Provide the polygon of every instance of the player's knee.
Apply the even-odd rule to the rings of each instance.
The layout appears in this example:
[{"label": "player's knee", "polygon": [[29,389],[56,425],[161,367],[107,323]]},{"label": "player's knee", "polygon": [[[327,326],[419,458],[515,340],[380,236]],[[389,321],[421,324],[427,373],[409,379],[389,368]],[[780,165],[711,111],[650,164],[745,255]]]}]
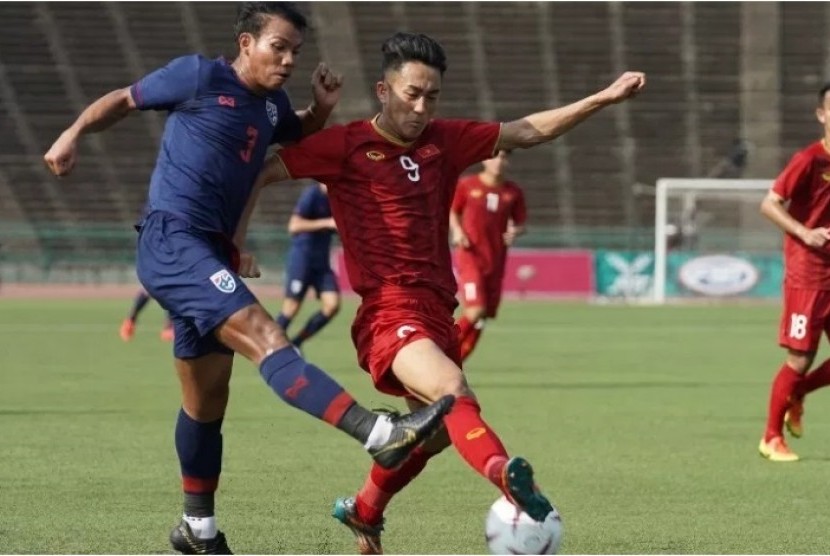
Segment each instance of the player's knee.
[{"label": "player's knee", "polygon": [[787,359],[787,365],[799,373],[802,374],[806,373],[812,365],[815,354],[812,353],[789,351]]},{"label": "player's knee", "polygon": [[339,300],[331,302],[323,303],[321,310],[324,315],[330,319],[337,315],[340,310],[340,304]]},{"label": "player's knee", "polygon": [[190,390],[185,396],[183,400],[182,405],[186,413],[195,420],[202,422],[209,422],[214,421],[224,416],[229,397],[229,384],[213,384],[207,387]]},{"label": "player's knee", "polygon": [[254,304],[238,311],[221,326],[219,332],[219,339],[234,350],[257,364],[270,353],[289,345],[285,333],[268,314],[260,304]]}]

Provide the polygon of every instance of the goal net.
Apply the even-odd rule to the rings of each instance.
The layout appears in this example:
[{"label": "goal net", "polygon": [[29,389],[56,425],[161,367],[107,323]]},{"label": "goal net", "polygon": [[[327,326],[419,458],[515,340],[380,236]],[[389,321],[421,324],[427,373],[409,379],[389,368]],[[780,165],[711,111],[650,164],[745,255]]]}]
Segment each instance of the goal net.
[{"label": "goal net", "polygon": [[781,250],[782,233],[759,213],[760,203],[772,184],[772,180],[663,178],[658,180],[654,191],[655,217],[653,300],[658,303],[679,299],[773,298],[779,297],[783,270]]}]

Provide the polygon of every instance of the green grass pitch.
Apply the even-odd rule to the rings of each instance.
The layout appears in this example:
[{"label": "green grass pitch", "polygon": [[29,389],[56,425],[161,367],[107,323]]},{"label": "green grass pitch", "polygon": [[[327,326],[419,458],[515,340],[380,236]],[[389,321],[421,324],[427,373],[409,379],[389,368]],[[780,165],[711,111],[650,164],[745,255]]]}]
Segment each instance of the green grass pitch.
[{"label": "green grass pitch", "polygon": [[[538,480],[562,512],[565,525],[564,553],[824,553],[827,549],[826,505],[830,463],[830,408],[822,391],[807,400],[806,438],[790,443],[804,460],[796,464],[770,464],[755,451],[763,429],[769,382],[784,356],[776,344],[777,307],[625,307],[536,302],[509,302],[488,329],[468,366],[468,376],[484,407],[484,416],[501,435],[511,453],[525,455],[536,467]],[[168,553],[166,536],[180,515],[179,474],[172,440],[179,395],[168,346],[158,340],[162,312],[154,305],[144,312],[133,343],[121,343],[116,331],[130,301],[0,301],[0,553]],[[225,460],[217,501],[218,523],[239,553],[354,553],[351,535],[328,515],[334,497],[354,492],[363,482],[370,460],[354,441],[278,401],[249,362],[239,359],[231,387],[231,401],[224,430]],[[497,491],[470,470],[452,450],[432,461],[423,475],[391,504],[387,518],[385,545],[389,553],[483,553],[483,518]],[[306,353],[370,407],[397,402],[374,392],[366,375],[357,368],[348,330],[355,305],[349,303],[335,322],[307,345]]]}]

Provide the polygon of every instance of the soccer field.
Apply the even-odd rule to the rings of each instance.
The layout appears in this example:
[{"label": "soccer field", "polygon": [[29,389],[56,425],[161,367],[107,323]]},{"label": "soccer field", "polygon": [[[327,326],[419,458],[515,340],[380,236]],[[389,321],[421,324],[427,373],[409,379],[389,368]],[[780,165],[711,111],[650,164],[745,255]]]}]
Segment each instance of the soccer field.
[{"label": "soccer field", "polygon": [[[830,410],[821,391],[807,402],[806,437],[791,444],[804,460],[795,464],[770,464],[757,455],[757,444],[763,430],[769,383],[784,355],[776,345],[778,310],[774,307],[626,307],[511,301],[487,330],[466,371],[484,406],[484,415],[502,437],[511,453],[526,456],[537,469],[537,479],[562,512],[565,525],[563,553],[826,553],[826,485],[830,474]],[[116,332],[130,301],[1,301],[0,317],[0,553],[168,553],[167,533],[180,517],[180,479],[172,440],[179,396],[168,345],[158,340],[162,312],[156,305],[145,311],[133,343],[123,344]],[[224,468],[217,499],[218,523],[237,553],[354,553],[351,534],[328,515],[335,496],[353,493],[362,484],[370,459],[351,439],[283,404],[264,384],[252,364],[240,359],[232,382],[230,406],[224,429]],[[388,512],[384,542],[388,553],[483,553],[483,517],[498,493],[449,450],[431,462],[422,476],[394,501]],[[357,368],[347,329],[355,308],[350,303],[334,323],[306,346],[307,357],[330,372],[369,407],[398,402],[373,392],[367,376]]]}]

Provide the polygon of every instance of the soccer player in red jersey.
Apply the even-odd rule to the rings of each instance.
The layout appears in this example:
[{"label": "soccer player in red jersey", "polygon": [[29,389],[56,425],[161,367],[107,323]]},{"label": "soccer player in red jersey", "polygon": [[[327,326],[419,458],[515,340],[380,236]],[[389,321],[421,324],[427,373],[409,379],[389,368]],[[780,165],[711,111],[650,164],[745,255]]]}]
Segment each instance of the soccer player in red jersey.
[{"label": "soccer player in red jersey", "polygon": [[423,470],[430,458],[451,443],[469,465],[492,483],[535,520],[542,521],[553,507],[537,488],[528,461],[509,457],[499,438],[481,417],[481,409],[462,372],[457,332],[453,316],[457,286],[451,267],[448,217],[458,177],[469,166],[492,157],[500,150],[531,147],[554,139],[604,107],[626,100],[644,88],[645,74],[627,71],[606,89],[564,107],[540,112],[507,123],[433,119],[441,92],[446,60],[442,46],[428,36],[398,32],[383,44],[382,76],[375,89],[383,109],[375,118],[332,127],[311,135],[268,160],[257,181],[258,187],[290,178],[313,178],[328,185],[331,205],[344,249],[349,280],[362,301],[351,330],[360,365],[371,375],[377,390],[406,399],[410,407],[418,407],[447,393],[456,396],[456,402],[444,419],[445,429],[416,450],[402,466],[390,471],[374,465],[357,497],[337,500],[333,514],[354,532],[361,553],[380,553],[383,512],[390,499]]},{"label": "soccer player in red jersey", "polygon": [[516,237],[524,233],[527,213],[523,191],[516,184],[505,179],[509,153],[501,149],[496,156],[483,162],[483,172],[462,178],[458,183],[450,214],[450,225],[457,256],[456,260],[459,276],[458,280],[463,306],[463,313],[458,322],[461,359],[465,361],[477,344],[487,318],[495,318],[500,304],[504,274],[508,249]]},{"label": "soccer player in red jersey", "polygon": [[796,439],[802,436],[803,399],[807,394],[830,383],[830,360],[826,360],[810,372],[822,334],[830,334],[830,188],[830,82],[820,88],[816,116],[824,130],[823,138],[795,154],[777,179],[761,205],[761,212],[785,232],[784,246],[785,272],[783,292],[784,304],[779,333],[779,344],[787,350],[786,359],[772,383],[766,430],[759,446],[760,453],[771,461],[792,463],[800,458],[788,448],[783,436],[784,424]]}]

